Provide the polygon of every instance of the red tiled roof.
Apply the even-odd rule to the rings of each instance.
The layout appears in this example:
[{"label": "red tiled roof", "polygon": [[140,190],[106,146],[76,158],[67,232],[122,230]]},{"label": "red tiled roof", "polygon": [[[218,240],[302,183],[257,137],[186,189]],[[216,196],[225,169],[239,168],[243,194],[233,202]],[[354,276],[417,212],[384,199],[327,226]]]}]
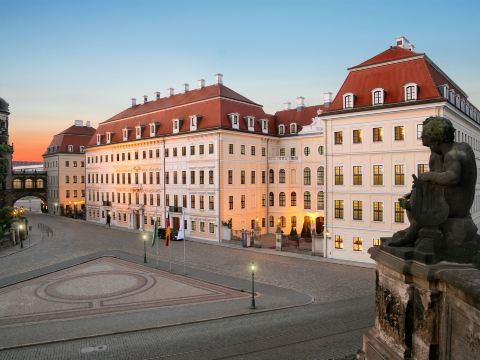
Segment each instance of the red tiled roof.
[{"label": "red tiled roof", "polygon": [[172,108],[178,106],[192,103],[217,97],[221,97],[247,103],[258,106],[262,105],[257,104],[227,87],[222,84],[214,84],[203,88],[191,90],[168,97],[166,97],[151,101],[131,107],[123,111],[104,122],[107,122],[130,117],[145,114],[156,111]]},{"label": "red tiled roof", "polygon": [[[269,133],[275,135],[274,119],[263,111],[262,106],[252,101],[221,84],[217,84],[165,98],[132,107],[99,124],[96,134],[102,134],[101,145],[106,144],[106,133],[111,132],[111,143],[123,142],[123,128],[129,128],[128,141],[136,140],[135,126],[143,126],[142,138],[150,137],[149,123],[157,123],[156,136],[169,135],[173,134],[173,119],[183,119],[179,133],[185,133],[190,131],[190,116],[197,115],[201,117],[197,125],[197,130],[203,130],[223,128],[233,129],[229,117],[229,113],[238,113],[240,117],[240,131],[248,131],[244,116],[255,116],[255,132],[261,133],[261,125],[258,120],[269,119]],[[88,145],[96,146],[96,136],[92,136]]]},{"label": "red tiled roof", "polygon": [[63,153],[68,152],[68,145],[73,145],[73,153],[80,153],[80,146],[87,146],[90,140],[95,133],[95,128],[88,126],[79,126],[73,125],[58,134],[55,135],[46,150],[45,155],[56,153]]},{"label": "red tiled roof", "polygon": [[278,125],[285,124],[285,135],[290,135],[290,123],[297,123],[297,134],[305,125],[309,125],[312,123],[312,119],[318,115],[319,110],[324,110],[324,105],[315,105],[313,106],[304,107],[298,110],[294,109],[285,110],[276,112],[275,115],[277,131],[278,133]]},{"label": "red tiled roof", "polygon": [[410,50],[399,47],[391,47],[383,52],[355,66],[348,69],[349,70],[372,65],[398,60],[404,59],[420,55],[423,55]]}]

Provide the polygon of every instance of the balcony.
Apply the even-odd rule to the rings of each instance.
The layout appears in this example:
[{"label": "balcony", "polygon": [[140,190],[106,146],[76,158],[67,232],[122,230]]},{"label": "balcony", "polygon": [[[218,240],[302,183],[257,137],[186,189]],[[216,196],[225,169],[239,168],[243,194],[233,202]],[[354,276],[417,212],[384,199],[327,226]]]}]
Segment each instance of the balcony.
[{"label": "balcony", "polygon": [[269,160],[272,161],[297,161],[298,159],[298,157],[296,156],[272,156],[274,157],[269,157]]},{"label": "balcony", "polygon": [[108,207],[112,206],[112,205],[111,201],[104,201],[102,202],[103,206],[108,206]]}]

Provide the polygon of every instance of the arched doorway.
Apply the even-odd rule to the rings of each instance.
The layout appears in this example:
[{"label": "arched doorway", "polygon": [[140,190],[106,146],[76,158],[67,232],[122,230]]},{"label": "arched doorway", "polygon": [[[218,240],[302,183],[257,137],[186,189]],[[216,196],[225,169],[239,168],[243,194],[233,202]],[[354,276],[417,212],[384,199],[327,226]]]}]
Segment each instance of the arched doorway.
[{"label": "arched doorway", "polygon": [[22,209],[26,212],[38,213],[47,212],[47,204],[46,200],[40,197],[31,195],[27,195],[17,199],[14,203],[14,208]]}]

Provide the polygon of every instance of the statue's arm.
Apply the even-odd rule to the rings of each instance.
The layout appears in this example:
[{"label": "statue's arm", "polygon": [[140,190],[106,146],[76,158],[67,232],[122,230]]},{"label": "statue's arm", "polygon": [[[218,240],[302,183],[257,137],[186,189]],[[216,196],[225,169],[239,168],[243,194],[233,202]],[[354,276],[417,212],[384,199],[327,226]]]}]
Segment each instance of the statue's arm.
[{"label": "statue's arm", "polygon": [[430,181],[437,184],[441,185],[450,186],[456,185],[460,182],[461,176],[461,162],[453,156],[447,155],[444,160],[444,167],[445,171],[441,172],[432,171],[422,174],[420,179],[426,181]]}]

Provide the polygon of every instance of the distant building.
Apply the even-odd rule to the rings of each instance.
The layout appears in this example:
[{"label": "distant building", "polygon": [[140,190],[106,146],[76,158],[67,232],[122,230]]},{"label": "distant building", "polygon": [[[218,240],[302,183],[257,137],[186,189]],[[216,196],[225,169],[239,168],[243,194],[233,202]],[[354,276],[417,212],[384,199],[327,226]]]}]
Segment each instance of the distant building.
[{"label": "distant building", "polygon": [[48,192],[47,197],[49,213],[58,215],[63,214],[68,214],[83,213],[85,208],[85,148],[95,131],[90,125],[89,121],[84,125],[82,120],[75,120],[74,124],[54,137],[43,155],[44,161],[44,167],[48,175]]}]

